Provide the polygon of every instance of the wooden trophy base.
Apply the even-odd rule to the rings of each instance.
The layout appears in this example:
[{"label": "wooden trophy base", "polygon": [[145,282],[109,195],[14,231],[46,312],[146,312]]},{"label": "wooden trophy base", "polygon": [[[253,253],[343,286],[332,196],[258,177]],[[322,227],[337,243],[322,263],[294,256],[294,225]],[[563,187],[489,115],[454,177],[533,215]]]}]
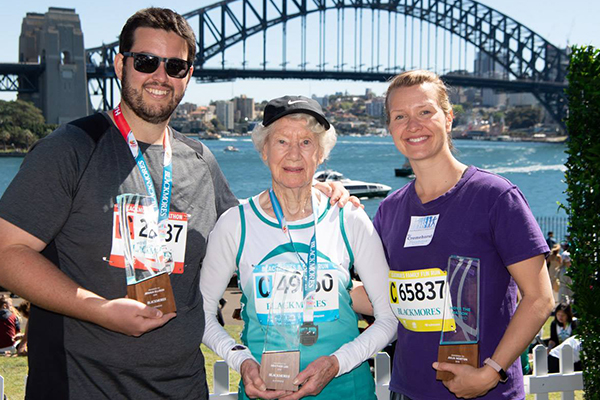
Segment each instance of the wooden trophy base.
[{"label": "wooden trophy base", "polygon": [[132,285],[127,285],[127,294],[129,298],[139,301],[149,306],[157,308],[164,314],[176,312],[176,307],[170,280],[168,273],[164,272],[157,275]]},{"label": "wooden trophy base", "polygon": [[292,383],[299,373],[300,355],[300,351],[269,351],[262,354],[260,370],[260,375],[265,384],[267,389],[278,390],[297,391],[299,386]]},{"label": "wooden trophy base", "polygon": [[[447,345],[440,345],[438,351],[438,362],[442,362],[458,364],[464,364],[473,366],[475,368],[479,368],[479,343],[473,344]],[[444,371],[436,371],[436,380],[440,380],[445,381],[453,379],[454,375],[450,372]]]}]

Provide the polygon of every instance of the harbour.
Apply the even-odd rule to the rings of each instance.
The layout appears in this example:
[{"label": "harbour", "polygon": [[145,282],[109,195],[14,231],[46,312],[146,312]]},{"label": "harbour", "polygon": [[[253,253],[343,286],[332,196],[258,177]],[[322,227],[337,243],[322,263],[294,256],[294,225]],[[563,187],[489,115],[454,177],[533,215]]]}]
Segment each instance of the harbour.
[{"label": "harbour", "polygon": [[[564,143],[512,142],[465,140],[454,140],[458,157],[463,163],[476,166],[503,176],[519,187],[527,199],[534,215],[538,217],[566,217],[564,210],[559,209],[559,203],[566,204],[564,174],[567,156],[565,152],[566,147]],[[404,163],[404,157],[398,152],[390,136],[370,136],[366,137],[340,136],[328,159],[318,170],[331,169],[339,172],[349,179],[383,184],[391,187],[390,193],[402,187],[410,181],[412,177],[396,177],[393,171]],[[270,175],[255,149],[250,137],[241,136],[204,141],[214,154],[229,183],[232,190],[238,198],[246,198],[254,195],[270,186]],[[0,158],[0,194],[2,194],[16,173],[23,159],[19,157]],[[367,215],[373,218],[382,198],[362,199]],[[235,147],[238,151],[224,151],[230,146]]]}]

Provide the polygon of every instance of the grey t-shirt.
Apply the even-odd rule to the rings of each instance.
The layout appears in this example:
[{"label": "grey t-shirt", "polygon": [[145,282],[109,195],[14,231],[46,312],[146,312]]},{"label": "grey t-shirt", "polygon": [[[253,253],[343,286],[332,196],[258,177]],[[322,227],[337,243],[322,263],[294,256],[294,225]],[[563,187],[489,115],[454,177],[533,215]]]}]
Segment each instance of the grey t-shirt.
[{"label": "grey t-shirt", "polygon": [[[32,312],[29,336],[30,347],[27,398],[63,398],[66,393],[72,399],[94,398],[169,398],[192,399],[209,397],[205,380],[204,359],[199,349],[204,329],[204,318],[199,287],[199,271],[205,252],[208,235],[220,214],[237,203],[214,157],[204,145],[174,131],[173,150],[173,185],[170,211],[189,213],[186,250],[183,273],[170,275],[177,307],[177,317],[162,327],[136,338],[111,331],[94,324],[37,309]],[[59,268],[68,276],[83,287],[109,299],[124,297],[126,293],[125,273],[123,269],[110,266],[108,262],[111,250],[113,211],[116,196],[123,193],[147,193],[137,166],[124,139],[106,114],[102,116],[109,120],[107,129],[98,141],[73,124],[63,125],[46,138],[38,142],[26,157],[19,172],[0,200],[0,217],[16,225],[50,245],[56,256]],[[162,180],[163,146],[140,143],[140,147],[148,164],[157,194]],[[64,385],[62,391],[52,395],[52,388]]]}]

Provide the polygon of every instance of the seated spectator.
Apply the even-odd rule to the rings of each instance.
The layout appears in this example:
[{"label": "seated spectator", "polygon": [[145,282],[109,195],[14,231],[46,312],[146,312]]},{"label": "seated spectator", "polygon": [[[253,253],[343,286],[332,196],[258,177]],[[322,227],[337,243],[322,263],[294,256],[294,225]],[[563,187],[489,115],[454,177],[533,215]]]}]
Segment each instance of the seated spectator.
[{"label": "seated spectator", "polygon": [[559,372],[560,359],[563,346],[569,345],[573,349],[573,353],[574,371],[582,371],[582,366],[579,355],[581,346],[581,342],[578,336],[576,335],[568,338],[559,345],[552,349],[548,355],[548,373],[555,373]]},{"label": "seated spectator", "polygon": [[577,321],[574,320],[572,310],[570,304],[566,303],[559,303],[555,311],[555,318],[552,322],[550,328],[550,339],[548,345],[548,349],[551,350],[564,342],[568,338],[574,335],[577,327]]},{"label": "seated spectator", "polygon": [[12,300],[9,296],[2,294],[4,295],[0,295],[0,353],[12,352],[16,352],[15,339],[16,334],[20,332],[20,323],[16,311],[13,306]]}]

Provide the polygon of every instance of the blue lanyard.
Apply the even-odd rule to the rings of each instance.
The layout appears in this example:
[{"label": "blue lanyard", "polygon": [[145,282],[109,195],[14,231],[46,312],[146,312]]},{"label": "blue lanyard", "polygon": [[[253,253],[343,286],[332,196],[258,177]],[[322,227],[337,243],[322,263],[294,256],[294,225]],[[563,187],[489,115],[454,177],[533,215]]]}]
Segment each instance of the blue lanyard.
[{"label": "blue lanyard", "polygon": [[314,230],[313,235],[310,241],[309,248],[308,257],[306,261],[302,258],[296,248],[279,202],[272,188],[269,191],[269,195],[274,212],[284,234],[287,234],[290,242],[296,254],[302,265],[306,266],[307,271],[304,275],[303,281],[304,295],[304,322],[313,322],[315,296],[317,285],[317,273],[318,269],[317,256],[316,230],[318,220],[316,207],[313,201],[312,206],[314,217]]},{"label": "blue lanyard", "polygon": [[[132,131],[121,112],[120,104],[112,111],[115,121],[135,160],[147,190],[148,195],[154,199],[153,207],[158,213],[158,222],[159,228],[168,221],[172,189],[172,152],[169,131],[166,130],[163,141],[164,154],[163,163],[163,173],[160,197],[158,200],[151,175],[146,162]],[[163,230],[159,229],[159,232]]]}]

